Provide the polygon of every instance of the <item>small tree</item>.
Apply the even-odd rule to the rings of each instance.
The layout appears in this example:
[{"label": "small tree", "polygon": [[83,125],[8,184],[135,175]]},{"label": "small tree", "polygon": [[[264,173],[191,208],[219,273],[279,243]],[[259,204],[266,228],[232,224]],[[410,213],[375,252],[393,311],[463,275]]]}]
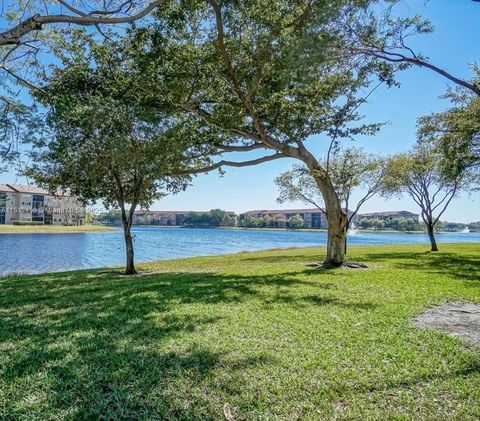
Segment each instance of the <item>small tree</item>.
[{"label": "small tree", "polygon": [[126,274],[135,274],[133,238],[131,232],[134,212],[138,206],[148,208],[152,201],[170,192],[176,192],[185,188],[190,176],[176,176],[179,168],[184,168],[190,160],[193,149],[186,138],[174,139],[175,131],[170,128],[168,115],[139,105],[138,84],[142,82],[141,75],[120,51],[107,44],[102,48],[90,42],[87,49],[73,50],[74,57],[63,70],[58,70],[38,97],[46,105],[52,107],[49,122],[53,134],[46,143],[39,143],[40,151],[34,155],[34,163],[29,172],[37,181],[53,190],[60,188],[69,190],[85,202],[103,201],[106,207],[120,208],[126,248]]},{"label": "small tree", "polygon": [[[329,173],[336,192],[344,211],[347,215],[347,223],[344,228],[345,235],[352,221],[359,211],[363,204],[375,195],[382,191],[384,187],[383,183],[386,173],[385,160],[366,153],[362,149],[349,148],[337,151],[329,160],[322,163]],[[306,166],[294,165],[293,169],[282,174],[274,180],[280,190],[277,202],[282,203],[289,201],[300,201],[306,204],[313,205],[325,214],[323,206],[323,196],[312,173]],[[355,205],[350,202],[353,191],[361,188],[363,195]],[[346,234],[345,237],[345,250],[346,248]]]},{"label": "small tree", "polygon": [[294,215],[287,219],[287,226],[292,229],[297,229],[304,228],[305,224],[304,220],[301,216],[297,214],[298,215]]},{"label": "small tree", "polygon": [[396,155],[388,161],[385,194],[408,194],[420,208],[422,220],[425,224],[431,245],[431,251],[439,251],[434,234],[436,225],[450,203],[460,190],[468,187],[470,179],[467,172],[445,172],[444,164],[445,158],[438,149],[427,143],[417,145],[408,153]]},{"label": "small tree", "polygon": [[385,226],[385,221],[384,221],[380,219],[373,219],[371,223],[372,224],[371,226],[376,230],[382,230]]},{"label": "small tree", "polygon": [[213,209],[209,211],[210,225],[215,227],[219,227],[224,223],[226,215],[226,212],[220,209]]}]

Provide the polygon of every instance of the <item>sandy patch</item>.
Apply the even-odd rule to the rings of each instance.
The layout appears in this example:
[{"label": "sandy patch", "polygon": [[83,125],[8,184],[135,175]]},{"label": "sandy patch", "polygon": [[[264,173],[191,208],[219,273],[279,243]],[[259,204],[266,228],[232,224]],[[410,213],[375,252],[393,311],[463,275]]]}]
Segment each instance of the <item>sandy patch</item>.
[{"label": "sandy patch", "polygon": [[414,325],[418,327],[432,329],[448,333],[460,338],[477,347],[480,347],[480,305],[472,303],[450,302],[445,303],[445,304],[428,309],[413,320]]}]

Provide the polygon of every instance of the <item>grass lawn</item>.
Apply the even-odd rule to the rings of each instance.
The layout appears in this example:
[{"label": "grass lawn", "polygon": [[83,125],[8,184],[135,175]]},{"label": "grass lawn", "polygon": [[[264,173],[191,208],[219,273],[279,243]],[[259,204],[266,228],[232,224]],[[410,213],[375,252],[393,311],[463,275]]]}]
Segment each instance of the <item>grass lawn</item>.
[{"label": "grass lawn", "polygon": [[228,403],[235,420],[322,420],[337,419],[360,420],[478,420],[480,416],[480,352],[445,334],[414,328],[409,319],[429,306],[449,300],[480,302],[480,245],[442,245],[439,254],[424,253],[428,246],[352,247],[350,259],[371,264],[371,269],[327,271],[305,267],[305,263],[319,258],[319,249],[295,249],[151,263],[140,267],[147,274],[124,278],[111,269],[4,278],[0,280],[0,419],[45,420],[91,419],[225,420],[223,408]]},{"label": "grass lawn", "polygon": [[73,233],[96,232],[112,231],[116,229],[114,228],[105,226],[97,225],[69,226],[57,225],[40,225],[36,226],[20,225],[0,225],[0,234],[27,234],[42,233],[40,234],[49,233]]}]

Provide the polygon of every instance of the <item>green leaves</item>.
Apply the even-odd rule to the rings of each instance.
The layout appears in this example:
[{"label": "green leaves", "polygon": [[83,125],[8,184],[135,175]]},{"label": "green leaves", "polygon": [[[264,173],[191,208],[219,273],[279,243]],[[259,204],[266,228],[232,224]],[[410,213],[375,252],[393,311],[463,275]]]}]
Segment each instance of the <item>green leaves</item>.
[{"label": "green leaves", "polygon": [[[336,193],[344,208],[354,211],[358,211],[363,203],[384,189],[384,180],[386,172],[385,160],[366,153],[362,149],[347,148],[336,152],[327,160],[321,162],[322,167],[326,169],[327,173],[333,184]],[[319,208],[323,206],[323,197],[314,175],[305,166],[294,165],[292,170],[283,173],[275,179],[279,192],[278,202],[282,203],[290,201],[300,201],[308,205],[313,205]],[[354,207],[350,201],[351,195],[357,189],[364,190],[364,195]]]},{"label": "green leaves", "polygon": [[454,177],[466,171],[480,173],[480,97],[461,91],[452,91],[447,94],[453,105],[451,109],[444,112],[431,114],[423,117],[419,120],[418,133],[420,142],[433,144],[440,149],[444,158],[441,162],[444,173],[450,177]]},{"label": "green leaves", "polygon": [[54,132],[46,148],[36,155],[36,160],[30,172],[38,181],[53,188],[67,188],[86,201],[102,200],[108,205],[116,206],[126,203],[138,204],[147,207],[156,199],[168,192],[174,193],[186,188],[191,176],[178,174],[195,161],[197,145],[193,136],[180,137],[169,111],[153,103],[142,94],[147,88],[149,80],[143,76],[132,59],[128,44],[115,45],[108,42],[100,45],[89,39],[82,41],[83,48],[73,47],[75,56],[81,55],[81,59],[67,62],[66,67],[57,69],[45,89],[45,93],[37,97],[51,108],[49,123]]}]

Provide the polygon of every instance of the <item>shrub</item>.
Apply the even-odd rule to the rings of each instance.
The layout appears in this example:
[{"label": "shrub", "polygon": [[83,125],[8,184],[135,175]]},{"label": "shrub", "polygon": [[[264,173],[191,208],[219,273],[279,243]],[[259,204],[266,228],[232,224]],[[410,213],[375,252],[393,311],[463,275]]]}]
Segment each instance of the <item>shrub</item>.
[{"label": "shrub", "polygon": [[13,221],[12,223],[13,225],[22,226],[37,226],[44,225],[44,223],[40,221]]}]

